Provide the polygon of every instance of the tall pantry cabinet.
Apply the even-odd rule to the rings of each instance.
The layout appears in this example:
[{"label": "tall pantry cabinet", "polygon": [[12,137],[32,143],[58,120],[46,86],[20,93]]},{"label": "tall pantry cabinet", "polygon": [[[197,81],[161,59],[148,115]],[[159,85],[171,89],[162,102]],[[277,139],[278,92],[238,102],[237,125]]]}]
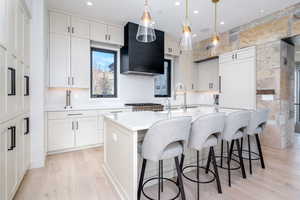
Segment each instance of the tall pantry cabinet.
[{"label": "tall pantry cabinet", "polygon": [[30,13],[26,5],[24,0],[0,0],[0,200],[12,200],[27,170],[30,166],[30,120],[29,116],[30,106],[30,30]]}]

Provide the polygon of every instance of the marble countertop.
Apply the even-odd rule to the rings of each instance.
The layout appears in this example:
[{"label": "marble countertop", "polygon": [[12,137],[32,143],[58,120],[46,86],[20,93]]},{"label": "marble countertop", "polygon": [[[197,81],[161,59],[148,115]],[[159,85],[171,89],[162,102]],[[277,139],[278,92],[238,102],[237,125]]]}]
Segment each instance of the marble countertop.
[{"label": "marble countertop", "polygon": [[[132,131],[137,131],[149,129],[152,125],[158,121],[173,118],[171,117],[190,116],[195,120],[198,116],[205,115],[216,112],[215,108],[211,106],[204,106],[202,107],[188,109],[185,113],[182,109],[173,110],[169,113],[168,111],[158,112],[153,112],[149,111],[145,112],[128,112],[118,113],[110,114],[112,113],[106,114],[104,116],[105,118],[114,122]],[[219,112],[229,113],[238,111],[240,110],[230,109],[224,109],[220,108]]]}]

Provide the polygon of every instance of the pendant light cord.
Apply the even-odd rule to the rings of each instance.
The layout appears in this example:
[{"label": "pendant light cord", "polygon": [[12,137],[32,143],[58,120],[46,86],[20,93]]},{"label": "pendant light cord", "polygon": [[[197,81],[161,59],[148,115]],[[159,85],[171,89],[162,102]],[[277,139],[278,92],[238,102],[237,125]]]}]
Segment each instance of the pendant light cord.
[{"label": "pendant light cord", "polygon": [[188,15],[188,0],[186,0],[186,18],[187,20],[189,16]]},{"label": "pendant light cord", "polygon": [[216,4],[214,6],[215,10],[215,14],[214,18],[215,16],[215,20],[214,25],[215,23],[214,27],[215,31],[215,35],[217,35],[217,2],[213,3]]},{"label": "pendant light cord", "polygon": [[145,0],[144,6],[148,6],[148,0]]}]

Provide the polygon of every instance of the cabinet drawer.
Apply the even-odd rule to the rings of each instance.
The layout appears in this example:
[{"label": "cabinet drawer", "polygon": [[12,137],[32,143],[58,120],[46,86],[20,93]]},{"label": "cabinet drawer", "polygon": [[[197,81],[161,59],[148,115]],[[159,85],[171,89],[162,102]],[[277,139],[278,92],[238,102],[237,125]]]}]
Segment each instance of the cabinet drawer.
[{"label": "cabinet drawer", "polygon": [[97,111],[67,111],[63,112],[48,112],[48,118],[49,120],[53,119],[57,119],[74,118],[79,118],[90,117],[94,117],[98,115]]}]

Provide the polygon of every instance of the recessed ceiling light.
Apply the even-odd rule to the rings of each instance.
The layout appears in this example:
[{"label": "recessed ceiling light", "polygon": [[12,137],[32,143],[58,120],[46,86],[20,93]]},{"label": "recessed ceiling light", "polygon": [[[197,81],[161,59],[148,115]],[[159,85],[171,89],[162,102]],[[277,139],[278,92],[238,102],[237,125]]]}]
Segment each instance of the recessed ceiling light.
[{"label": "recessed ceiling light", "polygon": [[223,21],[221,21],[220,24],[223,25],[226,23]]},{"label": "recessed ceiling light", "polygon": [[93,3],[91,1],[87,1],[86,4],[88,6],[93,6]]},{"label": "recessed ceiling light", "polygon": [[198,14],[200,12],[198,10],[194,10],[193,12],[194,14]]},{"label": "recessed ceiling light", "polygon": [[181,3],[178,1],[177,0],[174,4],[176,5],[174,6],[180,6]]}]

